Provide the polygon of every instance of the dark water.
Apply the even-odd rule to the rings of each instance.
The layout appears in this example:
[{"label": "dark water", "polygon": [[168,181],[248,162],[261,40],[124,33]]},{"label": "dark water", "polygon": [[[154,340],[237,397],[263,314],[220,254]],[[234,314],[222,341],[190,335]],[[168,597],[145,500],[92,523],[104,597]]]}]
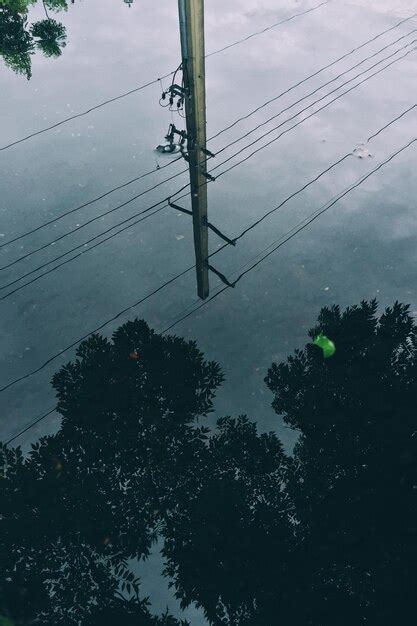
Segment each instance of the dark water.
[{"label": "dark water", "polygon": [[[413,314],[417,313],[415,219],[417,152],[413,144],[267,259],[236,286],[175,327],[175,334],[195,339],[207,358],[220,362],[226,379],[216,398],[215,415],[247,413],[264,430],[275,430],[289,447],[294,439],[270,407],[272,398],[263,381],[271,361],[281,361],[297,347],[302,347],[321,307],[335,303],[343,307],[375,296],[382,308],[398,300],[410,303]],[[1,302],[2,339],[1,378],[3,385],[42,364],[45,360],[190,265],[194,256],[190,219],[167,208],[154,217],[134,227]],[[0,110],[2,145],[171,71],[180,63],[176,3],[135,0],[130,9],[119,0],[85,0],[56,17],[66,25],[68,42],[59,60],[34,55],[30,82],[2,66]],[[0,153],[1,181],[1,242],[12,238],[166,161],[154,153],[172,118],[158,103],[160,88],[158,84]],[[209,186],[209,219],[231,237],[238,233],[415,103],[417,62],[415,51],[360,86]],[[332,3],[206,60],[208,136],[417,10],[415,2],[364,1]],[[229,276],[321,206],[380,164],[416,136],[417,108],[371,141],[364,159],[353,155],[269,217],[237,244],[216,255],[215,266]],[[211,0],[206,7],[206,48],[210,52],[312,5],[308,2],[245,2]],[[5,440],[54,403],[54,393],[48,380],[74,354],[71,350],[37,374],[1,394],[1,435]],[[414,18],[276,101],[209,144],[214,151],[395,40],[417,28]],[[186,182],[186,174],[39,253],[2,272],[2,285],[165,197]],[[166,177],[161,171],[1,251],[1,262],[5,264],[137,194]],[[106,328],[108,334],[124,321],[138,316],[160,331],[196,301],[194,276],[191,272]],[[417,37],[415,32],[236,145],[242,147],[298,110]],[[163,610],[170,596],[159,579],[159,560],[154,557],[143,580],[144,591],[151,593],[154,610]],[[57,429],[60,418],[55,414],[20,439],[23,445]],[[187,615],[195,625],[205,623],[200,614],[189,608]],[[171,175],[184,167],[181,163],[165,170]],[[210,235],[210,248],[215,250],[219,240]],[[218,278],[211,276],[212,290],[218,289]],[[34,18],[42,13],[39,6],[32,10]]]}]

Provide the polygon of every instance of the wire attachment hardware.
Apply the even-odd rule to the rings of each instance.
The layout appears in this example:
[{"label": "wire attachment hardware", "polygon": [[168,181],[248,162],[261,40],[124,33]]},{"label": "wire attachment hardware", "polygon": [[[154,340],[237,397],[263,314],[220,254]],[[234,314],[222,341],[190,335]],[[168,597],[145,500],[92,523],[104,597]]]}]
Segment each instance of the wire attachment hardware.
[{"label": "wire attachment hardware", "polygon": [[[228,236],[224,234],[216,227],[206,220],[204,220],[205,225],[211,230],[219,237],[229,244],[235,246],[236,244],[236,240],[231,240]],[[193,212],[178,205],[171,201],[170,197],[168,200],[168,206],[188,215],[193,216]]]},{"label": "wire attachment hardware", "polygon": [[220,278],[223,283],[229,287],[234,288],[236,284],[236,282],[230,282],[226,277],[226,276],[209,264],[208,267],[210,271],[211,271]]},{"label": "wire attachment hardware", "polygon": [[170,198],[168,201],[168,205],[172,208],[191,216],[193,215],[191,211],[180,206],[172,202]]}]

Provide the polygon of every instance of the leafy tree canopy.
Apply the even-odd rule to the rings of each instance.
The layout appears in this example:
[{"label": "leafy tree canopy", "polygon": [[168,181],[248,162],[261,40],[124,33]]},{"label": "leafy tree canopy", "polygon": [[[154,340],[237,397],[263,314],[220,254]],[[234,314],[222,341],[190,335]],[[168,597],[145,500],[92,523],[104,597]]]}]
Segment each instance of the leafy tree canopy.
[{"label": "leafy tree canopy", "polygon": [[258,434],[255,423],[244,416],[220,418],[212,432],[201,423],[213,407],[214,394],[223,380],[219,365],[205,360],[195,343],[156,334],[142,321],[127,322],[114,333],[111,341],[96,334],[80,345],[75,358],[53,377],[63,426],[55,436],[40,439],[25,458],[19,448],[0,447],[0,515],[0,614],[20,626],[32,624],[72,626],[120,623],[141,626],[179,626],[171,615],[151,616],[146,598],[140,598],[140,582],[130,568],[130,559],[146,558],[155,539],[162,537],[166,572],[183,607],[195,601],[213,626],[288,625],[319,626],[362,624],[380,626],[406,622],[412,613],[416,584],[417,529],[416,492],[417,482],[416,419],[417,376],[416,327],[407,305],[396,303],[378,316],[376,300],[341,310],[337,307],[322,309],[316,326],[309,333],[311,340],[321,333],[333,341],[337,350],[330,359],[312,341],[279,364],[272,363],[265,380],[273,395],[273,406],[285,423],[300,434],[293,455],[286,454],[276,433]]},{"label": "leafy tree canopy", "polygon": [[416,326],[407,306],[397,302],[378,318],[377,301],[373,301],[347,308],[343,313],[338,306],[321,310],[317,326],[309,332],[311,339],[321,332],[335,341],[336,351],[332,359],[324,359],[321,350],[312,344],[288,358],[287,363],[273,364],[265,381],[274,395],[273,407],[288,425],[300,432],[301,436],[295,450],[293,472],[287,488],[297,511],[297,533],[303,545],[308,603],[300,619],[302,624],[379,624],[406,623],[412,607],[410,603],[416,589],[417,525],[417,423],[416,410],[417,386]]},{"label": "leafy tree canopy", "polygon": [[158,621],[150,615],[145,603],[139,599],[139,582],[129,568],[128,559],[146,557],[175,500],[173,490],[193,458],[204,445],[204,429],[192,424],[211,410],[213,395],[222,378],[218,364],[206,362],[194,343],[155,334],[143,321],[128,322],[114,334],[112,342],[95,335],[79,346],[76,360],[61,369],[52,381],[58,393],[58,408],[63,417],[62,429],[56,436],[41,438],[25,459],[19,449],[0,448],[0,465],[3,469],[0,484],[0,560],[3,566],[0,581],[0,613],[15,620],[16,625],[38,623],[70,626],[102,624],[105,616],[125,615],[123,623],[176,626],[178,622],[167,616]]},{"label": "leafy tree canopy", "polygon": [[47,57],[59,57],[66,44],[66,33],[64,25],[49,17],[48,9],[56,12],[68,9],[66,0],[44,0],[43,5],[45,11],[46,19],[29,24],[28,19],[28,12],[31,6],[36,4],[37,0],[0,0],[0,53],[6,65],[14,71],[30,79],[32,74],[31,57],[38,49]]}]

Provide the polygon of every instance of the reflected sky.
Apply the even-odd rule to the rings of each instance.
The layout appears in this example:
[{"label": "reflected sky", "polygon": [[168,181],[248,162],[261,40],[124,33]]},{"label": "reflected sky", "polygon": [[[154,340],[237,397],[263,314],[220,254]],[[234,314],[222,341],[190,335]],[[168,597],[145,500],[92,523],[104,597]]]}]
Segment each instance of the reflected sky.
[{"label": "reflected sky", "polygon": [[[258,422],[260,430],[277,429],[290,446],[291,432],[283,430],[270,406],[271,396],[262,381],[270,364],[303,344],[321,306],[337,303],[343,306],[376,296],[382,308],[397,299],[410,303],[417,314],[415,220],[417,154],[415,144],[322,216],[239,283],[175,328],[176,333],[196,340],[209,359],[219,360],[227,378],[218,396],[216,415],[246,413]],[[2,145],[171,71],[180,63],[176,3],[135,0],[130,9],[119,0],[84,0],[58,16],[67,28],[68,43],[60,59],[33,58],[33,79],[29,82],[2,67],[0,111]],[[193,255],[192,225],[186,216],[168,208],[2,302],[2,333],[1,380],[5,383],[42,363],[45,359],[190,265]],[[6,241],[166,161],[153,150],[165,135],[172,115],[158,105],[161,88],[158,84],[0,154],[1,179],[0,232]],[[417,61],[415,52],[354,90],[209,186],[209,220],[232,237],[348,152],[415,102]],[[417,3],[404,0],[336,1],[207,60],[207,111],[209,136],[338,57],[417,10]],[[216,268],[228,276],[320,206],[372,169],[416,135],[417,109],[370,142],[370,158],[351,157],[271,216],[238,243],[215,257]],[[208,53],[319,2],[264,1],[210,0],[206,4],[206,47]],[[2,434],[5,439],[54,402],[54,396],[48,382],[54,372],[73,355],[68,353],[37,375],[1,395]],[[215,140],[209,148],[215,151],[389,43],[417,28],[416,18],[298,88]],[[175,191],[188,180],[184,175],[42,252],[1,273],[2,285],[87,239]],[[1,251],[2,265],[137,194],[166,176],[159,172]],[[190,273],[118,321],[140,316],[158,330],[166,327],[196,299],[194,276]],[[22,443],[56,429],[58,422],[55,417],[33,429]],[[251,136],[252,140],[290,116],[289,112]],[[165,607],[166,597],[160,591],[152,596],[158,609]],[[159,584],[153,575],[142,582],[147,593]],[[167,170],[171,174],[184,168],[181,163]],[[210,234],[211,251],[220,243]],[[320,92],[298,108],[305,106],[325,93]],[[212,289],[217,289],[218,279],[211,276]],[[364,67],[391,53],[389,49]],[[192,624],[204,623],[194,615]]]}]

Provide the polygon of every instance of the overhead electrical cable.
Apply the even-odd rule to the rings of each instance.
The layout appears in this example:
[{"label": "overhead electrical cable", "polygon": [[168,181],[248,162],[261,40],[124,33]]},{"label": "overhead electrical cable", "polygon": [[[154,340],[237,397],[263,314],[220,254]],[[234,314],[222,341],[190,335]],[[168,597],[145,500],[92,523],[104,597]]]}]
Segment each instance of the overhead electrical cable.
[{"label": "overhead electrical cable", "polygon": [[206,55],[206,58],[216,55],[235,46],[245,42],[255,37],[265,33],[275,28],[280,25],[287,23],[297,18],[317,10],[323,6],[329,4],[333,0],[325,0],[318,5],[291,16],[283,19],[263,29],[253,33],[241,39],[236,41]]},{"label": "overhead electrical cable", "polygon": [[328,69],[329,69],[338,63],[376,40],[386,34],[398,28],[405,23],[416,17],[417,17],[417,13],[415,13],[407,18],[402,20],[391,27],[379,33],[328,64],[322,67],[297,83],[294,84],[278,95],[272,98],[254,109],[249,113],[239,118],[232,123],[209,138],[211,140],[217,137],[221,134],[229,130],[242,121],[247,119],[268,105],[287,94],[294,89]]},{"label": "overhead electrical cable", "polygon": [[[143,191],[117,206],[112,208],[105,212],[91,218],[82,224],[68,231],[48,242],[8,263],[0,267],[0,272],[15,265],[25,259],[51,246],[91,224],[105,217],[126,206],[135,200],[150,192],[175,178],[180,174],[188,172],[188,168],[181,171],[181,172],[161,181],[150,188]],[[148,212],[157,205],[153,205],[140,212],[143,213]],[[164,199],[156,204],[160,204],[166,200]]]},{"label": "overhead electrical cable", "polygon": [[[396,157],[417,142],[417,138],[413,138],[410,142],[403,146],[366,175],[362,177],[355,183],[346,190],[324,205],[314,212],[307,218],[301,222],[280,239],[278,244],[271,249],[271,244],[267,247],[268,252],[264,256],[242,272],[234,282],[234,286],[247,274],[264,261],[286,243],[309,225],[321,215],[328,210],[352,191],[357,188]],[[161,334],[165,334],[170,330],[213,300],[230,287],[224,286],[219,291],[186,314],[178,319],[165,329],[161,331]],[[52,408],[37,418],[22,430],[7,441],[5,445],[9,444],[56,410],[56,408]],[[122,315],[137,304],[128,307],[108,321],[64,350],[57,354],[59,355],[69,349],[77,345],[82,341]],[[44,367],[58,356],[53,356],[39,368],[19,379],[27,378]],[[179,275],[183,275],[195,267],[191,266]],[[7,387],[3,387],[0,391],[4,390],[15,383],[10,383]],[[162,285],[158,290],[163,289]],[[171,279],[171,283],[175,279]]]},{"label": "overhead electrical cable", "polygon": [[[417,39],[403,46],[398,50],[392,53],[356,75],[329,92],[325,94],[304,108],[282,122],[278,125],[270,129],[214,167],[210,172],[214,171],[263,139],[289,122],[295,119],[302,113],[326,99],[330,96],[376,67],[395,56],[400,52],[416,43]],[[405,54],[395,59],[385,66],[364,79],[346,91],[339,95],[328,103],[302,120],[300,123],[313,116],[359,86],[406,57],[417,50],[417,45]],[[262,149],[275,141],[283,135],[281,133],[279,136],[263,146]],[[241,138],[228,144],[227,148],[241,140]],[[217,154],[221,153],[226,147],[217,151]],[[263,125],[262,122],[257,128]],[[248,134],[254,131],[250,131]]]},{"label": "overhead electrical cable", "polygon": [[[216,175],[216,179],[230,171],[248,160],[257,153],[272,144],[286,134],[323,110],[348,93],[356,89],[369,80],[387,69],[397,62],[405,58],[417,49],[417,46],[400,57],[392,61],[369,76],[365,78],[321,107],[281,133],[277,136],[225,170]],[[292,119],[295,119],[301,113],[307,110],[311,106],[324,99],[330,94],[326,95],[317,101],[306,107],[296,114],[278,126],[272,129],[259,138],[263,138]],[[227,162],[251,146],[259,140],[257,139],[234,154],[221,163],[216,168]],[[350,82],[350,79],[333,91],[338,90]],[[177,202],[188,194],[184,194],[175,200]],[[210,181],[203,184],[209,184]],[[373,68],[368,68],[368,71]],[[409,111],[407,110],[404,114]]]},{"label": "overhead electrical cable", "polygon": [[[328,103],[311,114],[301,120],[289,128],[284,131],[279,135],[263,146],[262,146],[250,154],[217,175],[217,178],[233,169],[250,158],[255,154],[275,141],[301,124],[307,119],[318,113],[322,110],[326,108],[335,101],[347,93],[360,86],[364,82],[375,75],[379,73],[394,63],[392,62],[386,66],[358,83],[332,100]],[[45,273],[40,275],[9,292],[4,296],[0,298],[0,301],[6,299],[21,289],[31,284],[39,279],[71,261],[92,249],[93,249],[117,235],[140,222],[143,221],[143,218],[132,222],[138,215],[141,215],[145,212],[149,211],[149,208],[140,212],[126,219],[121,223],[129,224],[125,226],[119,231],[99,242],[90,248],[86,249],[72,258],[60,264],[54,268]],[[26,277],[30,275],[52,263],[57,261],[78,249],[83,247],[91,241],[95,240],[103,235],[105,233],[100,233],[87,242],[85,242],[66,252],[38,267],[25,274],[25,275],[18,278],[1,287],[3,289],[13,285],[22,280]],[[156,205],[154,205],[150,208],[153,208],[159,204],[168,203],[169,198],[165,198]],[[108,232],[116,228],[122,224],[118,223],[119,224],[114,225],[104,232]],[[290,119],[293,119],[313,105],[310,105],[304,109]],[[189,191],[175,200],[177,201],[189,195]],[[336,91],[353,80],[353,78],[339,87],[335,91]],[[221,165],[229,161],[233,156],[230,157],[218,165]],[[321,100],[325,99],[329,94],[325,96],[312,104],[315,104]],[[171,198],[178,194],[181,190],[170,196]],[[402,116],[406,114],[410,109],[402,113]],[[182,189],[186,188],[190,185],[186,184]],[[239,150],[236,154],[236,155],[243,151]],[[279,127],[287,122],[283,122]],[[397,59],[393,62],[395,62],[401,59]],[[404,58],[405,54],[400,58]],[[395,119],[390,123],[394,123]],[[155,211],[152,215],[159,211]],[[273,131],[269,131],[267,134]],[[358,78],[356,76],[354,79]],[[161,209],[165,207],[161,207]]]},{"label": "overhead electrical cable", "polygon": [[[354,156],[354,152],[349,152],[336,161],[299,189],[288,197],[277,206],[261,216],[261,217],[247,227],[237,236],[232,239],[235,243],[256,227],[273,213],[280,209],[292,199],[304,191],[310,186],[321,178],[326,174],[349,158]],[[373,135],[368,138],[367,143],[371,141],[385,130],[404,117],[408,113],[417,107],[417,103],[406,110],[393,119]],[[216,254],[220,249],[220,248],[213,253]],[[225,247],[229,244],[225,244]]]},{"label": "overhead electrical cable", "polygon": [[[239,118],[234,122],[217,133],[208,139],[209,142],[236,125],[241,121],[247,119],[272,102],[277,100],[294,89],[352,54],[408,21],[417,15],[414,15],[399,22],[393,26],[381,32],[332,62],[316,71],[288,88],[277,96],[265,102],[244,116]],[[127,186],[159,170],[165,168],[182,159],[182,156],[161,167],[153,169],[138,177],[132,179],[79,206],[65,212],[62,215],[52,219],[12,239],[0,244],[0,249],[33,233],[67,216],[100,200],[114,192]],[[281,110],[278,115],[285,111]],[[367,57],[365,61],[371,58]],[[386,47],[379,51],[386,49]]]},{"label": "overhead electrical cable", "polygon": [[8,440],[4,442],[6,446],[9,445],[19,437],[28,431],[47,417],[56,411],[56,407],[52,407],[29,423],[26,427],[18,432]]},{"label": "overhead electrical cable", "polygon": [[[270,122],[299,104],[352,71],[367,62],[394,45],[412,34],[417,32],[417,29],[413,29],[412,31],[385,46],[373,54],[367,57],[318,87],[316,89],[297,100],[245,133],[222,148],[216,151],[216,155],[220,154],[233,145],[234,145],[266,125]],[[416,43],[417,39],[412,40],[391,54],[365,70],[349,80],[352,81],[400,52],[410,46]],[[322,97],[324,98],[333,93],[348,83],[346,82]],[[322,98],[313,102],[309,107],[321,101]]]},{"label": "overhead electrical cable", "polygon": [[[85,249],[86,244],[85,242],[60,255],[51,261],[49,261],[26,273],[24,277],[25,278],[48,266],[50,264],[59,260],[81,248],[85,248],[73,256],[26,282],[20,285],[0,298],[0,301],[7,299],[17,292],[53,272],[54,272],[63,266],[71,262],[97,247],[117,235],[131,227],[131,223],[116,233]],[[164,204],[151,213],[147,213],[144,217],[135,221],[135,225],[153,216],[167,207],[167,201],[166,199]],[[1,289],[11,286],[23,279],[23,276],[22,276],[0,288]],[[103,233],[100,233],[88,241],[88,244],[97,239],[103,236]],[[121,226],[118,224],[106,230],[107,232],[117,226]]]},{"label": "overhead electrical cable", "polygon": [[[45,249],[60,240],[80,230],[91,223],[125,206],[131,202],[169,181],[177,176],[187,172],[187,168],[164,180],[136,195],[125,203],[113,208],[106,212],[95,217],[81,225],[65,233],[59,237],[19,257],[13,261],[1,267],[0,270],[5,270],[28,257],[36,253]],[[324,95],[300,111],[294,116],[287,119],[279,125],[268,131],[244,148],[231,155],[230,157],[213,168],[212,172],[239,154],[244,150],[256,143],[275,130],[276,130],[305,111],[337,91],[350,82],[365,74],[378,65],[391,58],[417,41],[413,40],[398,50],[373,65],[342,84],[329,93]],[[231,142],[216,152],[218,154],[240,141],[282,113],[287,111],[300,102],[304,100],[337,79],[360,65],[365,61],[361,62],[320,87],[301,99],[276,114],[268,120],[258,125],[253,129],[249,131],[239,138]],[[379,52],[384,51],[387,47],[383,47]],[[378,52],[368,57],[373,58]],[[153,204],[151,208],[155,208]]]},{"label": "overhead electrical cable", "polygon": [[400,114],[400,115],[393,119],[375,133],[372,135],[367,139],[367,144],[388,128],[401,119],[411,111],[417,108],[417,104],[414,104],[411,106]]},{"label": "overhead electrical cable", "polygon": [[[356,89],[364,83],[387,69],[397,62],[404,59],[409,55],[417,50],[417,46],[400,57],[395,59],[385,66],[351,87],[321,107],[281,133],[279,135],[255,150],[235,164],[218,174],[217,173],[216,179],[225,174],[249,159],[260,151],[269,146],[286,134],[323,110],[347,94]],[[252,143],[246,146],[236,153],[222,162],[219,166],[224,164],[242,152],[249,148],[260,140],[268,135],[274,130],[282,126],[289,121],[289,119],[295,119],[300,113],[305,111],[308,107],[291,118],[290,118],[270,131],[258,138]],[[347,81],[345,84],[340,86],[337,90],[349,83],[352,81]],[[326,97],[324,97],[312,104],[315,104]]]},{"label": "overhead electrical cable", "polygon": [[[43,369],[54,360],[83,341],[120,317],[130,310],[138,306],[151,297],[186,274],[190,271],[195,268],[195,263],[180,272],[146,295],[141,298],[98,326],[98,327],[86,334],[49,358],[39,366],[31,371],[11,381],[0,389],[0,393],[20,382],[34,375]],[[303,190],[310,184],[321,177],[324,173],[328,171],[338,163],[343,161],[345,157],[341,158],[314,179],[300,189],[299,192]],[[387,162],[393,159],[400,152],[398,152],[370,173],[377,171]],[[239,237],[239,238],[251,229],[247,227]],[[211,253],[210,258],[220,251],[220,249]],[[276,210],[284,204],[282,203],[272,211]],[[412,142],[401,150],[405,150]],[[292,198],[296,194],[292,194],[288,199]],[[265,217],[271,213],[270,210]],[[255,222],[260,223],[259,219]],[[223,248],[227,245],[226,243]]]},{"label": "overhead electrical cable", "polygon": [[175,73],[172,71],[162,77],[155,79],[112,98],[104,101],[84,111],[66,118],[52,125],[31,133],[28,135],[12,142],[4,146],[0,147],[0,151],[3,151],[26,141],[34,137],[54,129],[75,119],[85,116],[94,111],[116,101],[138,92],[148,87],[157,83],[161,80],[173,75]]},{"label": "overhead electrical cable", "polygon": [[[143,90],[146,88],[174,75],[176,71],[172,71],[162,76],[114,97],[104,101],[84,111],[68,117],[52,125],[31,133],[26,136],[0,147],[0,151],[3,151],[26,141],[34,137],[54,129],[75,119],[85,116],[94,111],[116,101]],[[333,0],[327,0],[319,5],[289,17],[266,28],[220,49],[209,53],[207,57],[213,56],[230,48],[240,44],[255,36],[259,35],[278,26],[279,24],[283,24],[296,18],[307,14],[318,9]]]},{"label": "overhead electrical cable", "polygon": [[384,167],[400,154],[405,151],[417,142],[417,137],[415,137],[368,173],[361,178],[354,184],[329,203],[322,207],[317,211],[310,215],[308,219],[303,221],[297,226],[295,231],[281,242],[266,253],[261,259],[257,261],[239,275],[235,282],[235,284],[241,280],[246,275],[264,261],[283,245],[302,230],[303,230],[325,212],[327,211],[352,191],[360,186],[373,175]]},{"label": "overhead electrical cable", "polygon": [[0,249],[5,247],[26,237],[52,224],[57,222],[65,217],[91,205],[96,202],[101,200],[113,193],[122,189],[152,174],[168,167],[183,159],[181,156],[161,166],[149,171],[115,187],[92,199],[53,218],[44,223],[13,238],[1,244],[0,245]]},{"label": "overhead electrical cable", "polygon": [[[253,270],[286,243],[309,225],[347,195],[364,183],[365,181],[390,162],[397,156],[406,150],[412,145],[417,142],[417,136],[393,154],[369,173],[358,181],[329,203],[327,203],[311,215],[297,226],[289,231],[280,242],[271,249],[260,259],[254,263],[247,269],[242,272],[233,283],[233,287],[246,275]],[[164,334],[208,304],[222,293],[231,288],[225,284],[219,291],[209,298],[201,303],[194,309],[175,321],[165,329],[159,332]]]},{"label": "overhead electrical cable", "polygon": [[62,350],[47,359],[42,365],[12,381],[0,389],[0,393],[22,381],[29,378],[43,369],[50,363],[59,357],[63,355],[66,351],[71,349],[87,338],[103,329],[107,325],[116,320],[130,310],[138,306],[193,269],[196,266],[192,265],[187,268],[167,281],[146,295],[116,314],[116,315],[102,323],[92,331],[88,332],[81,338],[75,341]]}]

